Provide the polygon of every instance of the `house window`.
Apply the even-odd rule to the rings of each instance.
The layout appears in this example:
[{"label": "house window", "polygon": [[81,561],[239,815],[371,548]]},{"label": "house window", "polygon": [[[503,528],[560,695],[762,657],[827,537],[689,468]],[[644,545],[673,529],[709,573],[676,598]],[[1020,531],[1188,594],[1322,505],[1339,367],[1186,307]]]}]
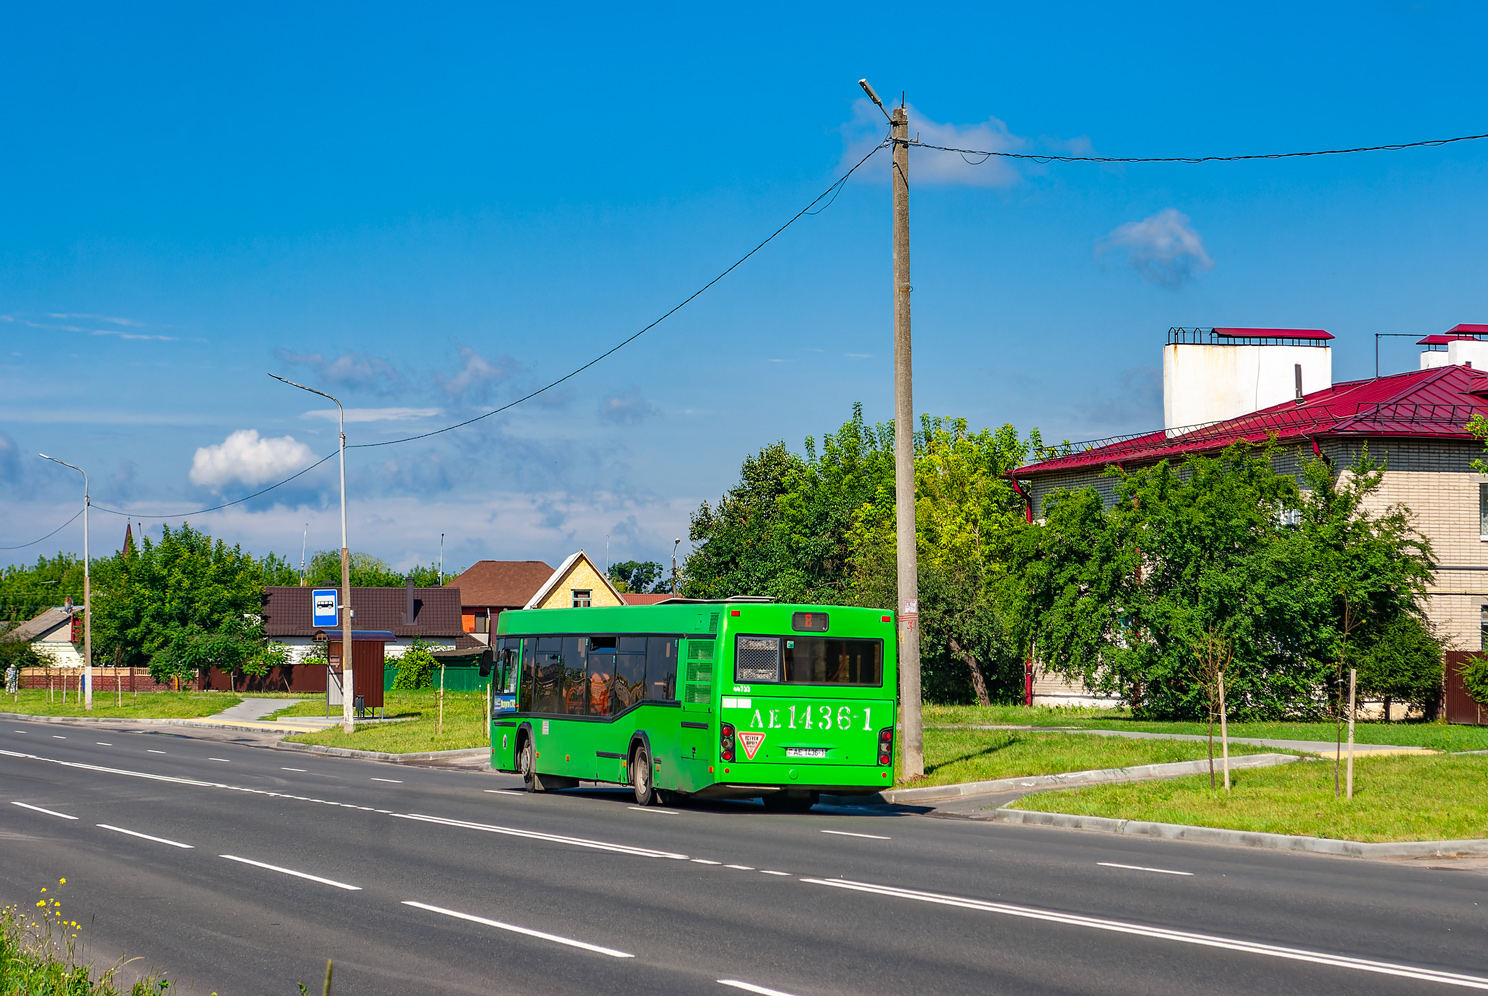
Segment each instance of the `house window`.
[{"label": "house window", "polygon": [[586,589],[571,589],[572,601],[572,607],[590,607],[592,599],[592,590]]},{"label": "house window", "polygon": [[1488,541],[1488,484],[1479,484],[1480,539]]},{"label": "house window", "polygon": [[484,634],[489,631],[489,616],[483,612],[475,615],[474,620],[474,633]]},{"label": "house window", "polygon": [[1488,606],[1483,606],[1480,610],[1480,650],[1484,651],[1488,651]]}]

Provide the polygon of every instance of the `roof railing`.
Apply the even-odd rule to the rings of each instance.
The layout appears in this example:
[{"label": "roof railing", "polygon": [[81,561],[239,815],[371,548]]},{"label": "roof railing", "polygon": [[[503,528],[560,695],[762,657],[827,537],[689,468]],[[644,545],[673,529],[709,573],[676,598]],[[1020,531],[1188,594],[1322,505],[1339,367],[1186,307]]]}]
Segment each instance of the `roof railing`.
[{"label": "roof railing", "polygon": [[1239,346],[1248,345],[1286,345],[1319,347],[1326,348],[1333,337],[1322,330],[1282,329],[1196,328],[1176,327],[1168,328],[1166,344]]}]

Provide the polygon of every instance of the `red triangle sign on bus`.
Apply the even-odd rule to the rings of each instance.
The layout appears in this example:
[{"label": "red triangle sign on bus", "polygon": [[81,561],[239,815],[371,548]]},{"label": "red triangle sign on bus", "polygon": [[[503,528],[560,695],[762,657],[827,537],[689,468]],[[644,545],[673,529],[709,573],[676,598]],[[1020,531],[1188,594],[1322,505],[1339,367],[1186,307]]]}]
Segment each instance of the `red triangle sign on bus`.
[{"label": "red triangle sign on bus", "polygon": [[738,738],[743,747],[747,759],[752,761],[767,734],[760,732],[739,732]]}]

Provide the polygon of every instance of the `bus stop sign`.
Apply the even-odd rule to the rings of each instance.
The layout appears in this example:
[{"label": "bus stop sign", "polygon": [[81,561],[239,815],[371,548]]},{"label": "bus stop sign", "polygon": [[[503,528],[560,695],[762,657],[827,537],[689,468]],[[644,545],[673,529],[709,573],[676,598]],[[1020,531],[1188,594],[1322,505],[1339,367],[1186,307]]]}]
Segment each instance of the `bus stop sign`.
[{"label": "bus stop sign", "polygon": [[338,593],[337,589],[314,589],[312,593],[313,603],[313,625],[318,628],[334,628],[338,621]]}]

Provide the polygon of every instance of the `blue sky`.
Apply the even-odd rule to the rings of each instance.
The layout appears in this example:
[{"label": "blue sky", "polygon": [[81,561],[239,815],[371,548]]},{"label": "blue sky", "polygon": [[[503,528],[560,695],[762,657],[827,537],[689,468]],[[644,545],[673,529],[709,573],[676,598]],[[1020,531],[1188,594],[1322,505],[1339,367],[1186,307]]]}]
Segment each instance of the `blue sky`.
[{"label": "blue sky", "polygon": [[[44,451],[89,469],[97,504],[143,515],[175,514],[239,497],[335,449],[328,404],[267,378],[269,370],[337,393],[352,412],[351,443],[382,441],[470,417],[564,373],[654,320],[794,214],[881,134],[855,81],[866,75],[884,96],[907,92],[913,131],[943,144],[1113,156],[1227,154],[1363,145],[1488,132],[1480,48],[1488,14],[1468,4],[857,5],[734,8],[492,5],[7,5],[0,26],[0,545],[20,544],[50,531],[77,508],[76,475],[36,459]],[[1160,425],[1160,348],[1169,325],[1309,326],[1334,332],[1336,380],[1372,373],[1374,331],[1437,333],[1459,322],[1487,322],[1488,141],[1406,152],[1206,166],[970,165],[948,154],[917,150],[911,160],[917,410],[1077,440]],[[613,559],[665,559],[695,506],[730,487],[747,452],[835,428],[859,400],[875,421],[891,415],[889,194],[879,154],[821,214],[806,218],[690,306],[630,346],[540,399],[436,439],[351,453],[351,543],[401,567],[435,558],[443,531],[447,566],[487,557],[560,559],[578,546]],[[250,550],[297,555],[306,523],[311,550],[339,545],[334,461],[266,497],[190,521]],[[0,564],[81,546],[80,522],[40,545],[0,553]],[[94,512],[94,552],[117,548],[125,519]],[[1397,338],[1383,347],[1386,370],[1415,366],[1414,348]]]}]

